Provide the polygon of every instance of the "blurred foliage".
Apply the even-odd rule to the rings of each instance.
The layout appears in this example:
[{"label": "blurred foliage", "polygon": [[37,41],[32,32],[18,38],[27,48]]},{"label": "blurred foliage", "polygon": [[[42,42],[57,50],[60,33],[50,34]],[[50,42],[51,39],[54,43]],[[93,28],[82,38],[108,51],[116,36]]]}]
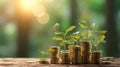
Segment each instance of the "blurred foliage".
[{"label": "blurred foliage", "polygon": [[[71,14],[70,0],[46,0],[45,6],[47,10],[48,14],[49,12],[50,19],[48,23],[49,24],[44,25],[37,23],[39,22],[35,20],[33,24],[33,26],[30,33],[30,37],[29,56],[32,57],[42,57],[42,55],[40,53],[40,49],[41,49],[45,50],[43,49],[47,48],[52,45],[59,45],[59,43],[54,41],[51,39],[54,35],[53,36],[53,31],[52,27],[55,23],[59,23],[61,25],[60,30],[63,31],[67,29],[70,25],[70,18]],[[98,29],[105,28],[105,10],[105,0],[78,0],[78,7],[80,14],[80,19],[77,20],[91,19],[90,20],[91,22],[95,22],[96,24],[96,28]],[[13,22],[4,22],[7,24],[1,24],[0,22],[0,57],[14,57],[16,53],[16,45],[17,47],[16,40],[17,35],[16,37],[17,32],[16,28],[16,23],[13,19]],[[117,25],[117,29],[120,34],[120,31],[120,13],[120,0],[116,0],[116,7],[115,5],[116,11],[116,19],[118,23]],[[6,4],[9,1],[7,0],[0,0],[0,16],[3,10],[4,12],[4,7]],[[103,47],[99,47],[103,49],[105,48]],[[4,1],[8,1],[7,2],[6,2]],[[73,23],[75,23],[74,21]]]},{"label": "blurred foliage", "polygon": [[120,0],[116,0],[115,5],[116,10],[120,10],[120,6],[119,8],[120,4]]},{"label": "blurred foliage", "polygon": [[16,49],[16,28],[15,23],[11,22],[9,22],[9,23],[4,25],[0,25],[0,57],[15,57]]},{"label": "blurred foliage", "polygon": [[60,31],[60,29],[59,29],[61,25],[58,24],[60,23],[56,23],[53,27],[54,31],[54,35],[55,35],[52,39],[56,41],[59,41],[59,45],[62,46],[64,46],[64,50],[68,49],[67,48],[66,45],[69,44],[75,44],[71,42],[75,42],[72,40],[74,39],[69,36],[71,36],[70,32],[74,30],[76,27],[77,26],[72,26],[68,27],[65,31]]},{"label": "blurred foliage", "polygon": [[99,13],[103,13],[104,8],[105,4],[105,0],[87,0],[87,4],[90,6],[88,8],[93,11]]}]

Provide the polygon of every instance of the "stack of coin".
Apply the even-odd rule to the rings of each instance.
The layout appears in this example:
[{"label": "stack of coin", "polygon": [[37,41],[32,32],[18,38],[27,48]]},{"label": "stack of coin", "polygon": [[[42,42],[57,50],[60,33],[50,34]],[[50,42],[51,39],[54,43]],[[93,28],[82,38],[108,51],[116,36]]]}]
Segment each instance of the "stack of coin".
[{"label": "stack of coin", "polygon": [[47,58],[41,58],[38,62],[41,64],[50,64],[49,59]]},{"label": "stack of coin", "polygon": [[62,56],[62,64],[70,64],[70,51],[68,50],[63,50],[62,52],[61,50]]},{"label": "stack of coin", "polygon": [[69,45],[70,57],[70,64],[72,64],[73,54],[73,48],[74,46],[73,45]]},{"label": "stack of coin", "polygon": [[49,48],[53,51],[50,52],[50,63],[53,64],[59,64],[61,62],[60,59],[59,55],[60,49],[60,47],[58,46],[52,46]]},{"label": "stack of coin", "polygon": [[82,49],[82,63],[85,64],[90,64],[91,62],[91,52],[92,46],[90,42],[86,41],[84,42],[80,42],[80,45]]},{"label": "stack of coin", "polygon": [[81,47],[77,45],[78,46],[73,46],[73,55],[72,64],[81,64],[82,62],[82,52]]},{"label": "stack of coin", "polygon": [[101,62],[100,57],[101,59],[101,52],[99,51],[96,51],[92,52],[92,63],[95,64],[100,64]]},{"label": "stack of coin", "polygon": [[104,57],[100,59],[102,60],[100,61],[114,61],[114,57]]}]

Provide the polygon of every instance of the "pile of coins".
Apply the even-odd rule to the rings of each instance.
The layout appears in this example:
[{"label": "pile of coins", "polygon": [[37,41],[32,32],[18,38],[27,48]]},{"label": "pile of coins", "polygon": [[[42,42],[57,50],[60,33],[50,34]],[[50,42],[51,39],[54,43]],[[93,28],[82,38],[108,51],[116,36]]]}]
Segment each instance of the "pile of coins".
[{"label": "pile of coins", "polygon": [[84,41],[86,42],[80,42],[80,45],[83,50],[82,51],[82,63],[85,64],[90,64],[91,62],[91,52],[92,54],[91,50],[92,46],[90,42]]},{"label": "pile of coins", "polygon": [[92,53],[92,63],[95,64],[100,64],[101,62],[100,58],[101,60],[101,52],[99,51],[95,51],[93,52]]},{"label": "pile of coins", "polygon": [[[91,51],[92,47],[91,42],[87,41],[83,42],[79,42],[81,43],[78,45],[69,45],[69,50],[65,50],[61,51],[62,56],[61,59],[60,58],[59,55],[60,51],[60,47],[58,46],[52,46],[49,48],[53,51],[50,52],[50,63],[53,64],[60,64],[61,62],[61,60],[62,58],[62,64],[92,64],[90,63],[95,64],[100,64],[101,62],[101,52],[99,51],[92,51],[94,52]],[[104,62],[102,63],[107,63],[105,62]]]},{"label": "pile of coins", "polygon": [[39,62],[41,64],[50,64],[49,59],[47,58],[41,58]]},{"label": "pile of coins", "polygon": [[74,46],[73,49],[73,53],[72,64],[81,64],[82,62],[82,52],[80,51],[82,51],[80,46]]},{"label": "pile of coins", "polygon": [[70,51],[68,50],[64,50],[60,53],[62,53],[62,64],[70,64]]},{"label": "pile of coins", "polygon": [[49,48],[53,51],[50,52],[50,63],[53,64],[57,64],[61,63],[59,55],[60,51],[60,47],[58,46],[52,46]]},{"label": "pile of coins", "polygon": [[70,64],[72,64],[73,56],[73,48],[74,46],[73,45],[69,45],[70,57]]}]

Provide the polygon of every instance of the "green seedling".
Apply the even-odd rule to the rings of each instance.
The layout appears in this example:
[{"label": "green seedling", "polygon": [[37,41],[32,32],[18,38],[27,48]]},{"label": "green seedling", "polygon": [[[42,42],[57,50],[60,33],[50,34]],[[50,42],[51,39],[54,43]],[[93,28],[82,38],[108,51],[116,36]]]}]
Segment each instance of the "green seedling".
[{"label": "green seedling", "polygon": [[70,35],[70,32],[74,30],[76,27],[77,26],[71,26],[67,29],[64,31],[60,31],[60,27],[59,23],[56,23],[53,27],[55,36],[51,39],[55,40],[60,42],[59,43],[60,46],[64,46],[64,50],[66,50],[66,44],[73,44],[73,41],[71,41],[72,39]]},{"label": "green seedling", "polygon": [[95,50],[99,50],[98,49],[99,44],[105,42],[104,38],[105,40],[105,35],[107,31],[105,30],[101,30],[99,31],[95,30],[95,23],[91,23],[87,21],[89,20],[85,21],[82,21],[79,23],[80,27],[80,32],[79,36],[80,34],[80,39],[77,41],[81,41],[86,40],[91,41],[93,45],[95,48]]},{"label": "green seedling", "polygon": [[88,20],[86,21],[82,21],[79,23],[80,29],[80,37],[81,35],[80,41],[89,40],[92,35],[92,33],[95,27],[95,23],[89,23]]},{"label": "green seedling", "polygon": [[105,42],[104,38],[105,40],[105,35],[107,31],[106,30],[102,30],[100,31],[95,31],[93,35],[94,35],[91,40],[93,41],[91,42],[95,45],[93,45],[95,48],[95,50],[98,50],[98,47],[100,43],[104,43]]},{"label": "green seedling", "polygon": [[49,54],[45,51],[41,51],[40,54],[42,55],[42,59],[44,59],[46,55],[47,55]]}]

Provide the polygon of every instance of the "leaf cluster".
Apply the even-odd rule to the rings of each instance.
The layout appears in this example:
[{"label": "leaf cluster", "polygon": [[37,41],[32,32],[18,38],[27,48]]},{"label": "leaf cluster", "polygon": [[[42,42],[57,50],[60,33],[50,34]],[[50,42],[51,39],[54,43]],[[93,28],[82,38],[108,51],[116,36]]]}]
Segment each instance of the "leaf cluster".
[{"label": "leaf cluster", "polygon": [[79,26],[80,31],[79,29],[81,38],[80,40],[82,41],[85,40],[89,40],[92,35],[93,31],[95,28],[95,23],[91,23],[87,20],[85,21],[81,21],[79,24],[80,28]]},{"label": "leaf cluster", "polygon": [[81,40],[80,38],[81,41],[86,40],[87,40],[91,41],[93,45],[96,49],[96,51],[100,43],[101,43],[105,42],[104,38],[105,40],[105,35],[107,31],[105,30],[96,30],[95,27],[95,23],[91,23],[87,20],[88,21],[81,21],[79,24],[81,33],[80,31]]},{"label": "leaf cluster", "polygon": [[60,31],[60,27],[59,23],[56,23],[53,27],[54,32],[55,36],[51,39],[58,41],[59,41],[59,45],[62,46],[64,46],[64,49],[66,49],[66,46],[65,48],[66,44],[73,44],[73,38],[70,33],[72,31],[77,27],[75,26],[71,26],[64,31]]},{"label": "leaf cluster", "polygon": [[98,31],[94,31],[94,34],[92,38],[91,39],[92,42],[94,47],[95,47],[96,50],[98,50],[98,47],[100,43],[105,43],[105,34],[108,32],[105,30],[102,30]]},{"label": "leaf cluster", "polygon": [[76,27],[77,26],[71,26],[67,29],[64,31],[60,31],[60,27],[59,23],[56,23],[53,28],[54,30],[54,32],[55,36],[51,39],[58,41],[59,41],[59,45],[62,46],[64,46],[64,50],[66,47],[65,48],[66,44],[74,45],[78,45],[80,43],[78,42],[85,41],[92,41],[93,46],[97,49],[100,43],[105,42],[104,38],[105,40],[105,35],[107,31],[105,30],[100,30],[100,31],[95,29],[95,23],[91,23],[87,20],[85,21],[81,21],[79,24],[79,30],[75,32],[71,33],[70,32],[74,30]]}]

